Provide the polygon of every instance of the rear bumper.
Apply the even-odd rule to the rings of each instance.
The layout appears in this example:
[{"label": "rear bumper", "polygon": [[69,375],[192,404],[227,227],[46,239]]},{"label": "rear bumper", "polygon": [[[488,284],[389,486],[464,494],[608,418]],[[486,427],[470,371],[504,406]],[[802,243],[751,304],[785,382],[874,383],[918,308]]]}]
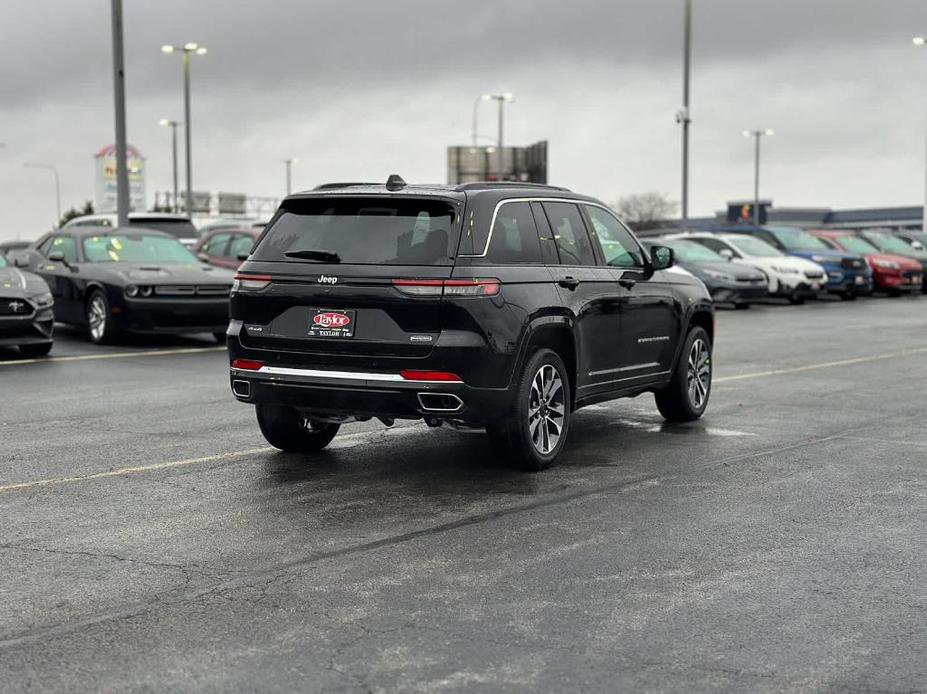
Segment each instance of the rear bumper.
[{"label": "rear bumper", "polygon": [[431,382],[403,380],[398,374],[333,371],[310,369],[263,367],[259,372],[230,368],[230,384],[234,395],[239,401],[253,404],[260,403],[283,404],[322,414],[369,417],[460,419],[465,421],[482,422],[501,416],[509,409],[509,391],[505,389],[474,388],[461,382]]}]

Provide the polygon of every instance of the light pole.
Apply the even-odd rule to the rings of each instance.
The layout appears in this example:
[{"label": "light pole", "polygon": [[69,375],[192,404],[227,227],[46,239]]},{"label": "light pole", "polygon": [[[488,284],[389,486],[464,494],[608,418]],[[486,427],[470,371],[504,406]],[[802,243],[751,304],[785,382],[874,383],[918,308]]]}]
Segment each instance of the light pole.
[{"label": "light pole", "polygon": [[126,119],[123,23],[122,0],[112,0],[111,6],[112,42],[114,86],[114,111],[117,194],[117,223],[119,227],[127,226],[130,205],[129,174],[127,167],[127,136]]},{"label": "light pole", "polygon": [[755,140],[755,170],[754,193],[754,208],[753,213],[755,226],[759,226],[760,219],[759,212],[759,184],[760,162],[760,141],[763,136],[772,136],[775,132],[771,129],[763,129],[761,130],[744,130],[742,134],[746,137],[753,137]]},{"label": "light pole", "polygon": [[60,180],[56,167],[50,164],[32,163],[25,163],[24,166],[28,168],[33,168],[49,170],[54,174],[56,194],[56,210],[57,214],[56,223],[56,227],[61,218]]},{"label": "light pole", "polygon": [[503,163],[504,147],[503,143],[504,121],[504,106],[506,102],[513,102],[515,97],[510,93],[495,95],[483,95],[482,99],[489,100],[495,100],[498,104],[498,127],[497,148],[496,152],[497,156],[497,180],[501,181],[503,178]]},{"label": "light pole", "polygon": [[[924,206],[922,220],[922,230],[927,232],[927,176],[925,176],[925,193]],[[912,43],[917,47],[924,47],[927,43],[927,37],[921,36],[917,36],[912,39]]]},{"label": "light pole", "polygon": [[690,73],[691,51],[691,26],[692,0],[685,0],[684,27],[683,90],[683,108],[677,114],[677,120],[682,126],[682,175],[681,208],[682,228],[686,229],[688,225],[688,203],[689,193],[688,189],[689,147],[689,130],[691,121],[689,108],[690,102]]},{"label": "light pole", "polygon": [[194,54],[202,56],[207,53],[207,49],[193,42],[189,42],[181,46],[163,45],[161,49],[166,55],[181,51],[182,59],[184,106],[185,147],[186,191],[185,200],[186,212],[188,216],[192,217],[193,201],[192,178],[191,130],[190,95],[190,55]]},{"label": "light pole", "polygon": [[178,173],[177,150],[177,127],[182,123],[169,119],[162,119],[158,121],[160,126],[171,128],[172,154],[172,180],[173,186],[172,209],[173,213],[178,211]]},{"label": "light pole", "polygon": [[473,105],[472,124],[472,146],[476,148],[478,135],[478,109],[481,102],[489,101],[492,97],[488,94],[483,94],[475,98]]},{"label": "light pole", "polygon": [[286,170],[286,193],[288,196],[291,192],[291,172],[292,164],[299,163],[299,158],[289,158],[283,160]]}]

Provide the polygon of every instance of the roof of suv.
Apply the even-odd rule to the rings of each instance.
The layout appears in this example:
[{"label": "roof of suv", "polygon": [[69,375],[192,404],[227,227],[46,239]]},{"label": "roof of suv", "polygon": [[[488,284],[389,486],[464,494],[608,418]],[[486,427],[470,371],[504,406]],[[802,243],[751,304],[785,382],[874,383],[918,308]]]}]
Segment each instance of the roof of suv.
[{"label": "roof of suv", "polygon": [[397,184],[392,176],[386,183],[358,182],[321,184],[312,190],[290,194],[286,199],[297,199],[345,194],[358,195],[441,195],[462,200],[467,192],[488,192],[521,194],[525,196],[536,196],[540,193],[554,194],[558,197],[567,197],[581,199],[587,197],[574,194],[567,188],[550,185],[524,182],[476,182],[457,184],[406,184],[400,180]]}]

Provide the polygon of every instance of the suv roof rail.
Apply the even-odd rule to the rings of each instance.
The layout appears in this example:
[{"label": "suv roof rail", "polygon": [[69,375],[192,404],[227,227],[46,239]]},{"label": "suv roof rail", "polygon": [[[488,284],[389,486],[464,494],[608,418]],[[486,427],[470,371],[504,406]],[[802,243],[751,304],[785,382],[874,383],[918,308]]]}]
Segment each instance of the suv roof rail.
[{"label": "suv roof rail", "polygon": [[331,182],[318,185],[311,190],[319,191],[359,186],[372,186],[379,185],[378,183],[370,182]]},{"label": "suv roof rail", "polygon": [[460,184],[455,189],[459,191],[476,190],[489,190],[497,188],[532,188],[554,190],[564,192],[571,192],[569,188],[547,184],[529,182],[507,181],[480,181]]}]

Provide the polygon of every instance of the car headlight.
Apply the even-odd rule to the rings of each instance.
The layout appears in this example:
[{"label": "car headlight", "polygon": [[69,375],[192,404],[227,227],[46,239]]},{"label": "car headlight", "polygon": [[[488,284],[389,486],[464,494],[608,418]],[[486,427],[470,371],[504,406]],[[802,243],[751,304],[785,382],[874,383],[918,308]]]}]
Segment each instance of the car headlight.
[{"label": "car headlight", "polygon": [[125,295],[128,297],[136,297],[139,292],[139,287],[135,285],[128,285],[125,289]]},{"label": "car headlight", "polygon": [[800,274],[800,271],[796,269],[778,266],[772,266],[771,269],[775,272],[783,274],[795,275]]},{"label": "car headlight", "polygon": [[872,261],[875,266],[882,268],[896,270],[900,270],[900,265],[894,262],[880,259],[873,259]]},{"label": "car headlight", "polygon": [[729,281],[734,281],[735,278],[730,275],[723,272],[708,269],[704,269],[703,272],[706,276],[722,280]]},{"label": "car headlight", "polygon": [[824,256],[817,255],[813,255],[811,258],[812,261],[819,264],[825,264],[831,262],[833,262],[833,258],[829,258]]},{"label": "car headlight", "polygon": [[49,292],[44,292],[30,297],[31,301],[35,303],[39,307],[45,307],[50,306],[53,302],[53,295]]}]

